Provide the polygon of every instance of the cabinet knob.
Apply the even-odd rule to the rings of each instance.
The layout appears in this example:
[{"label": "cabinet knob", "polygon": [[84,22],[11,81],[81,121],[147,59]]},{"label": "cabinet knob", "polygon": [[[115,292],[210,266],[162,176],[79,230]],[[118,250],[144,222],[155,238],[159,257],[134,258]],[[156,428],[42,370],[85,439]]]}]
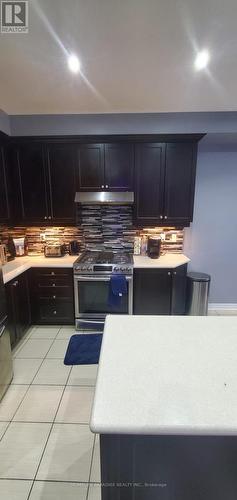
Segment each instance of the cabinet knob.
[{"label": "cabinet knob", "polygon": [[168,276],[172,275],[171,274],[171,272],[168,272]]},{"label": "cabinet knob", "polygon": [[17,287],[19,283],[18,281],[15,281],[13,284],[14,287]]},{"label": "cabinet knob", "polygon": [[104,186],[108,189],[109,186],[108,185]]},{"label": "cabinet knob", "polygon": [[56,286],[54,282],[52,285],[54,288]]},{"label": "cabinet knob", "polygon": [[101,185],[101,188],[104,189],[104,185]]},{"label": "cabinet knob", "polygon": [[53,295],[53,299],[56,299],[56,297],[57,296]]},{"label": "cabinet knob", "polygon": [[51,275],[55,275],[55,271],[54,273],[52,270]]},{"label": "cabinet knob", "polygon": [[53,218],[50,216],[47,218],[50,220]]},{"label": "cabinet knob", "polygon": [[175,275],[178,273],[175,271],[172,273]]},{"label": "cabinet knob", "polygon": [[56,309],[54,312],[53,310],[53,314],[56,315],[57,313]]},{"label": "cabinet knob", "polygon": [[164,217],[164,219],[167,219],[168,218],[166,214]]},{"label": "cabinet knob", "polygon": [[164,216],[160,215],[160,219],[163,219],[163,217]]},{"label": "cabinet knob", "polygon": [[47,217],[47,216],[45,216],[44,218],[46,221]]}]

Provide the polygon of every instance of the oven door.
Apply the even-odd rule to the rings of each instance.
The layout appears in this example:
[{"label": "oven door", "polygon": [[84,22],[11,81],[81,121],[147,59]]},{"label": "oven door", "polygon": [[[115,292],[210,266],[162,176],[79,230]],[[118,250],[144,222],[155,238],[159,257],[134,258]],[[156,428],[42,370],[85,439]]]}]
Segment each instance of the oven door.
[{"label": "oven door", "polygon": [[110,280],[110,276],[83,276],[74,276],[75,309],[76,321],[77,329],[87,330],[85,329],[94,330],[103,329],[106,314],[132,314],[132,276],[126,276],[127,288],[127,294],[123,295],[119,306],[110,306],[108,303]]}]

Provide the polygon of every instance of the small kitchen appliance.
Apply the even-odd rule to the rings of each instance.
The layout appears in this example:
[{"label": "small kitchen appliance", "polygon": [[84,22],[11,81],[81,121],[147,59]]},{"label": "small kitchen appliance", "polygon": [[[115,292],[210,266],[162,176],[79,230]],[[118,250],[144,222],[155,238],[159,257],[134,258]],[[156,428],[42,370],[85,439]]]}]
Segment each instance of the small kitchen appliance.
[{"label": "small kitchen appliance", "polygon": [[[73,266],[74,274],[75,318],[76,326],[77,330],[84,330],[98,331],[103,330],[105,319],[107,314],[133,314],[133,256],[124,252],[117,253],[110,251],[84,251],[76,261]],[[117,305],[112,305],[109,299],[111,282],[111,277],[116,276],[120,276],[125,278],[126,293],[123,293],[121,299]]]},{"label": "small kitchen appliance", "polygon": [[78,255],[79,253],[80,245],[79,247],[79,242],[76,240],[74,240],[69,242],[69,255]]},{"label": "small kitchen appliance", "polygon": [[45,257],[51,257],[53,258],[62,257],[66,254],[65,245],[61,244],[55,245],[57,244],[49,244],[44,247],[44,253]]},{"label": "small kitchen appliance", "polygon": [[159,258],[161,249],[161,238],[157,236],[151,236],[148,238],[147,253],[147,254],[149,257],[154,259]]}]

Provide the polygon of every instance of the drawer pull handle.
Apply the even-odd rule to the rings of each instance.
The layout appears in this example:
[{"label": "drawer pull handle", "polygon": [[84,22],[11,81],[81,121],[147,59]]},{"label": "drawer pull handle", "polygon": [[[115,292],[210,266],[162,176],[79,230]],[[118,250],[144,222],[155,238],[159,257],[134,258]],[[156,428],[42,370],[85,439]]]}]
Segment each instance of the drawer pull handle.
[{"label": "drawer pull handle", "polygon": [[54,288],[56,286],[54,282],[52,285]]},{"label": "drawer pull handle", "polygon": [[56,315],[57,313],[56,309],[54,312],[53,310],[53,314]]},{"label": "drawer pull handle", "polygon": [[51,275],[55,275],[55,272],[51,272]]}]

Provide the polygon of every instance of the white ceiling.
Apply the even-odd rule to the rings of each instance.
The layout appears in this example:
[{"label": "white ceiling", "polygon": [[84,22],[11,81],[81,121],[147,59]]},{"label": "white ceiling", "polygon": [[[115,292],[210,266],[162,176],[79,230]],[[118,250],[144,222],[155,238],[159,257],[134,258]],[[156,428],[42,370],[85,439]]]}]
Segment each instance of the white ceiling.
[{"label": "white ceiling", "polygon": [[[236,27],[237,11],[237,0],[50,0],[29,0],[29,34],[0,34],[0,108],[10,114],[100,113],[141,112],[222,111],[237,110],[236,88],[237,80],[237,31]],[[210,49],[211,58],[208,72],[194,72],[193,63],[196,52],[204,48]],[[67,68],[67,53],[76,52],[81,60],[84,77],[70,73]]]}]

